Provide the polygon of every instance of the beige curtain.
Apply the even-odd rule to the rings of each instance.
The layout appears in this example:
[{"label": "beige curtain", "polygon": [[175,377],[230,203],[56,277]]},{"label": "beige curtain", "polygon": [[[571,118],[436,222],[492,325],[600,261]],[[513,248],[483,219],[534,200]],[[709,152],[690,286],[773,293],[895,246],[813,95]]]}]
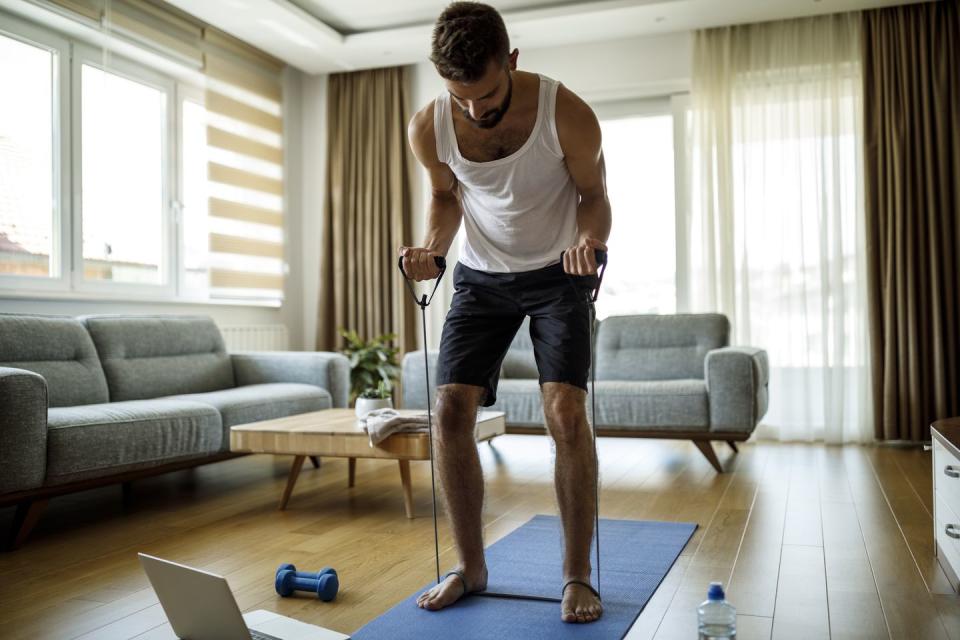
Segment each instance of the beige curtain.
[{"label": "beige curtain", "polygon": [[414,307],[397,268],[397,247],[410,243],[412,164],[406,138],[406,126],[409,119],[407,68],[399,67],[330,75],[328,85],[328,150],[321,264],[317,350],[338,350],[343,344],[339,328],[356,330],[365,339],[385,333],[397,333],[397,346],[403,351],[415,349],[416,341]]},{"label": "beige curtain", "polygon": [[864,12],[863,27],[865,142],[865,194],[872,356],[875,366],[873,391],[877,439],[930,440],[929,425],[935,419],[960,415],[960,190],[960,10],[957,0],[945,0]]},{"label": "beige curtain", "polygon": [[695,33],[689,134],[691,154],[686,183],[691,190],[684,223],[689,238],[685,269],[690,278],[685,310],[722,312],[731,319],[734,343],[767,349],[770,363],[769,408],[757,431],[758,437],[789,441],[863,442],[872,440],[869,351],[867,333],[861,154],[862,120],[860,62],[860,15],[849,13],[703,30]]}]

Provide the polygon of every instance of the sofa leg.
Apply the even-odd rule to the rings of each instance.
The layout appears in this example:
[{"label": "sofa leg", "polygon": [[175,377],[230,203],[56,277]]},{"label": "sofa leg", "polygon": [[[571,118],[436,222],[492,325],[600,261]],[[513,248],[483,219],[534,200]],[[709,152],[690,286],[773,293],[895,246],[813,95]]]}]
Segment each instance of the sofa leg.
[{"label": "sofa leg", "polygon": [[311,462],[314,468],[319,468],[320,466],[320,462],[317,456],[309,456]]},{"label": "sofa leg", "polygon": [[694,440],[693,442],[708,460],[718,473],[723,473],[723,469],[717,457],[710,440]]},{"label": "sofa leg", "polygon": [[17,509],[6,548],[8,550],[13,550],[18,548],[24,543],[39,519],[47,504],[50,499],[39,499],[35,500],[29,500],[18,504]]},{"label": "sofa leg", "polygon": [[735,441],[729,440],[725,442],[733,449],[734,453],[739,453],[739,451]]}]

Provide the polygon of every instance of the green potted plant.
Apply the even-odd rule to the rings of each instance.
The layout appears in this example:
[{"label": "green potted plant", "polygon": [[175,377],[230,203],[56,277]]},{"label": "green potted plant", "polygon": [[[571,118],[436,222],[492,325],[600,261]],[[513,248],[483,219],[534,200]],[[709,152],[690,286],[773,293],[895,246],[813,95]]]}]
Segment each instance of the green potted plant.
[{"label": "green potted plant", "polygon": [[[341,352],[349,358],[351,369],[350,375],[351,385],[350,399],[352,403],[367,391],[385,393],[384,397],[374,397],[373,399],[391,399],[394,383],[399,376],[400,369],[397,362],[398,348],[391,346],[391,342],[396,338],[396,334],[389,333],[365,341],[354,331],[347,331],[341,328],[339,332],[346,342],[346,346]],[[381,382],[386,392],[378,392]]]},{"label": "green potted plant", "polygon": [[361,418],[371,411],[382,408],[392,408],[391,391],[382,379],[375,388],[373,387],[363,390],[356,399],[355,410],[356,415]]}]

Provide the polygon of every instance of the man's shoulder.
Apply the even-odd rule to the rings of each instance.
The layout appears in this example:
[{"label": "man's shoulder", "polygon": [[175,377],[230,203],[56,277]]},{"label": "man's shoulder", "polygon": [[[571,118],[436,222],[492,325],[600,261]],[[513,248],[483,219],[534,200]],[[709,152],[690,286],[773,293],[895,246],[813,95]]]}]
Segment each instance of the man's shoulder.
[{"label": "man's shoulder", "polygon": [[567,87],[562,82],[558,82],[557,96],[556,101],[556,119],[574,123],[582,123],[584,119],[591,120],[596,120],[596,117],[590,105],[578,95]]},{"label": "man's shoulder", "polygon": [[418,110],[411,118],[408,126],[413,130],[420,132],[433,129],[433,125],[435,104],[435,100],[431,100]]},{"label": "man's shoulder", "polygon": [[434,105],[436,101],[432,100],[414,114],[407,126],[407,137],[410,141],[410,146],[416,156],[424,166],[429,166],[439,161],[437,157],[437,140],[433,125]]},{"label": "man's shoulder", "polygon": [[414,149],[426,149],[435,148],[434,117],[435,102],[432,100],[415,113],[411,118],[408,124],[407,131],[409,140]]}]

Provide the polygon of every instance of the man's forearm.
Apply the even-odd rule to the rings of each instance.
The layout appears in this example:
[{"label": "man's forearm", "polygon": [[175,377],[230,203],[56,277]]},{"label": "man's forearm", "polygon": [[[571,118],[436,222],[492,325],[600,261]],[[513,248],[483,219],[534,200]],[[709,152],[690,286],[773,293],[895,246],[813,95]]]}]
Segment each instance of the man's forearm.
[{"label": "man's forearm", "polygon": [[444,256],[447,254],[460,226],[462,218],[462,211],[459,201],[454,195],[432,195],[428,212],[427,229],[424,242],[422,246]]},{"label": "man's forearm", "polygon": [[578,205],[577,215],[578,235],[578,242],[586,238],[593,238],[606,243],[611,230],[612,218],[609,200],[604,196],[592,196],[590,197],[582,197]]}]

